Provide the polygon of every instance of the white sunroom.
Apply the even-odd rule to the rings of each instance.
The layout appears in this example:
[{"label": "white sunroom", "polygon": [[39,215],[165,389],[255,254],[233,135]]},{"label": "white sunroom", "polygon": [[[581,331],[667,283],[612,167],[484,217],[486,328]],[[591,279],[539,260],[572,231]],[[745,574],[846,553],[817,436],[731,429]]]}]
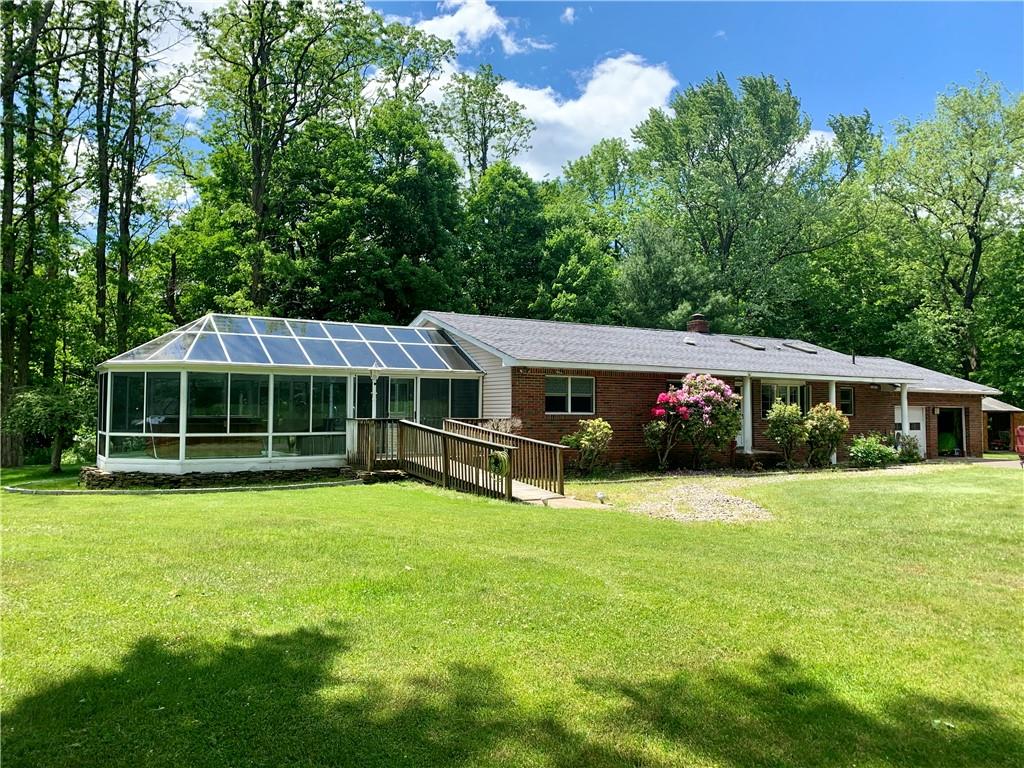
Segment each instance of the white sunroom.
[{"label": "white sunroom", "polygon": [[210,314],[98,365],[97,466],[108,471],[145,471],[163,473],[246,471],[343,466],[355,450],[358,422],[406,419],[440,427],[445,418],[474,419],[480,416],[482,372],[445,332],[433,329],[219,314]]}]

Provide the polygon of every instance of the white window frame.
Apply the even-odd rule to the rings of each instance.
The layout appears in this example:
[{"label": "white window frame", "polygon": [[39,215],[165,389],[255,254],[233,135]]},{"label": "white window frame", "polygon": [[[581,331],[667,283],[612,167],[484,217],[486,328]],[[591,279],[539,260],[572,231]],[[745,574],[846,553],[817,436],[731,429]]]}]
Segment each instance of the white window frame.
[{"label": "white window frame", "polygon": [[[851,386],[839,386],[837,394],[837,400],[836,405],[840,412],[849,417],[855,416],[856,410],[856,401],[855,388]],[[849,391],[850,395],[850,412],[848,413],[842,410],[842,395],[843,391]]]},{"label": "white window frame", "polygon": [[[590,376],[550,375],[544,377],[545,383],[544,391],[545,407],[544,415],[593,415],[596,411],[596,381],[594,377]],[[568,410],[564,411],[548,411],[546,405],[546,398],[547,380],[556,378],[567,379],[567,387],[566,402]],[[589,379],[591,382],[591,389],[590,393],[591,401],[591,409],[587,411],[576,411],[572,409],[572,383],[573,379]]]},{"label": "white window frame", "polygon": [[[769,396],[769,409],[777,400],[781,400],[786,404],[794,404],[801,405],[801,393],[807,385],[803,383],[779,382],[766,382],[762,381],[761,386],[762,397],[761,398],[761,420],[767,420],[767,413],[763,408],[764,398],[763,394],[766,387],[770,388],[774,388],[773,397]],[[807,410],[802,410],[803,414],[810,410],[811,403],[811,393],[808,387],[807,394]],[[779,397],[778,394],[781,389],[786,389],[786,398]],[[792,390],[796,390],[796,398],[795,403],[791,398]]]}]

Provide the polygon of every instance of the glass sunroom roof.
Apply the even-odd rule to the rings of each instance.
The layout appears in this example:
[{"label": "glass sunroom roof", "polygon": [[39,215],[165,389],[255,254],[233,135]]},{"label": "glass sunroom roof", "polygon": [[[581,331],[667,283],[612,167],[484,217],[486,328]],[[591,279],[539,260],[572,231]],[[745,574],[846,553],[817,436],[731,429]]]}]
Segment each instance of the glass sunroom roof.
[{"label": "glass sunroom roof", "polygon": [[305,367],[447,371],[478,371],[476,367],[446,334],[433,329],[216,314],[210,314],[110,359],[107,363],[159,363],[188,362]]}]

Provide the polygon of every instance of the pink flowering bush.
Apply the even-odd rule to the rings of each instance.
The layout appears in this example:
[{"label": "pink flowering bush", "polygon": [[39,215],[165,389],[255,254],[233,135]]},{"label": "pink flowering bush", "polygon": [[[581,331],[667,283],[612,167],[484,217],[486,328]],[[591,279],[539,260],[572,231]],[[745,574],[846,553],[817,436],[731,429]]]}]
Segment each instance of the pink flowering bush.
[{"label": "pink flowering bush", "polygon": [[703,467],[710,450],[724,448],[736,435],[740,426],[739,396],[722,380],[707,374],[689,374],[678,388],[671,387],[668,391],[660,393],[650,414],[655,418],[644,427],[644,434],[646,443],[657,455],[660,469],[667,468],[670,453],[677,444],[684,441],[692,446],[694,468]]}]

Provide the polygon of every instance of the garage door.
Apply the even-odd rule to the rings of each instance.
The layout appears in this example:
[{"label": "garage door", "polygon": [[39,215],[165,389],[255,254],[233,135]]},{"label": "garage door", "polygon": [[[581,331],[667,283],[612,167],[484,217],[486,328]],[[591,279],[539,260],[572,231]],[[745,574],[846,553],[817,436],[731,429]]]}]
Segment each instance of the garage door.
[{"label": "garage door", "polygon": [[[925,419],[925,409],[922,407],[909,407],[908,412],[910,424],[908,434],[918,440],[920,456],[924,457],[926,450]],[[901,408],[897,405],[894,409],[894,429],[897,435],[901,433],[902,420]]]}]

